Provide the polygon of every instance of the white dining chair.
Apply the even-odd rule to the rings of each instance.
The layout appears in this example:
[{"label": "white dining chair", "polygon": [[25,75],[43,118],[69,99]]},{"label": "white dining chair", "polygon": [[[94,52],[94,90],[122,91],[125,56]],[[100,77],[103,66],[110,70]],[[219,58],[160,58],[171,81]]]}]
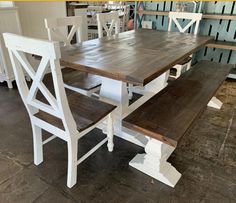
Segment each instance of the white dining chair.
[{"label": "white dining chair", "polygon": [[120,3],[116,3],[112,2],[114,3],[109,3],[105,4],[105,8],[109,10],[115,10],[115,11],[123,9],[124,4]]},{"label": "white dining chair", "polygon": [[97,15],[98,13],[102,13],[104,9],[103,6],[88,6],[87,11],[87,15],[89,16],[88,19],[88,33],[89,39],[93,39],[98,38],[98,32]]},{"label": "white dining chair", "polygon": [[87,41],[88,39],[88,24],[87,11],[88,13],[87,8],[77,8],[79,9],[74,9],[74,15],[76,16],[80,16],[82,19],[81,33],[80,31],[77,31],[76,35],[77,39],[76,41],[78,42]]},{"label": "white dining chair", "polygon": [[[101,13],[97,14],[98,30],[98,34],[99,38],[101,38],[105,36],[103,35],[110,37],[114,34],[118,34],[120,31],[120,23],[119,16],[118,12],[112,12],[108,13]],[[115,27],[115,32],[114,30]]]},{"label": "white dining chair", "polygon": [[[43,145],[57,137],[67,142],[68,154],[67,186],[71,188],[77,181],[77,166],[101,146],[108,141],[107,145],[110,152],[113,151],[113,124],[111,114],[115,107],[111,105],[75,92],[70,93],[67,98],[63,82],[60,64],[60,50],[59,43],[25,37],[9,33],[3,33],[5,44],[8,49],[16,80],[19,92],[28,112],[32,126],[33,136],[34,160],[34,164],[38,165],[43,162]],[[78,144],[78,140],[97,126],[106,119],[107,121],[107,137],[100,142],[77,161]],[[24,54],[32,54],[42,57],[38,67],[32,67]],[[53,82],[53,90],[49,89],[44,83],[44,79],[49,75],[46,75],[47,69],[50,69],[52,78],[48,80]],[[52,134],[52,136],[43,141],[42,136],[42,129]],[[32,84],[27,84],[24,75],[25,70],[32,79]]]},{"label": "white dining chair", "polygon": [[130,5],[121,4],[115,3],[111,3],[113,4],[105,4],[105,8],[112,11],[112,10],[114,11],[118,11],[120,19],[120,28],[121,32],[127,31],[128,29],[128,24],[130,12]]},{"label": "white dining chair", "polygon": [[[169,12],[169,20],[168,31],[171,31],[174,26],[173,26],[174,24],[177,28],[179,32],[183,33],[189,30],[193,30],[193,33],[194,35],[198,34],[199,26],[200,22],[202,18],[202,14],[200,13],[179,12],[178,12]],[[180,76],[183,71],[184,70],[188,70],[191,68],[192,56],[190,56],[188,57],[180,63],[174,66],[173,69],[176,69],[176,74],[174,75],[170,75],[170,77],[177,78]],[[183,26],[178,20],[178,19],[187,20],[189,20],[190,21]],[[194,25],[195,23],[195,27]]]},{"label": "white dining chair", "polygon": [[[85,40],[85,36],[83,36],[82,28],[84,28],[83,21],[83,17],[81,16],[72,16],[74,17],[52,18],[45,19],[45,26],[48,32],[48,36],[49,40],[54,41],[59,41],[62,47],[63,46],[70,46],[74,35],[77,33],[77,39],[78,39],[77,43],[80,43],[84,38]],[[70,71],[63,74],[63,76],[66,89],[67,88],[85,95],[90,96],[100,90],[101,82],[101,77],[100,77],[96,75],[89,74],[76,70],[70,70]],[[64,28],[68,29],[68,26],[72,26],[72,27],[68,35],[63,34],[61,30],[59,29]]]}]

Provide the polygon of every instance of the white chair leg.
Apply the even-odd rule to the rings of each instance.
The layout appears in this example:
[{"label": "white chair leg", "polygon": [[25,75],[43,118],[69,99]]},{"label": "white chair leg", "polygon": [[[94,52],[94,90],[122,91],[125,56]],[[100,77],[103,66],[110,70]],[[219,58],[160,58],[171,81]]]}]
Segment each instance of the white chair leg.
[{"label": "white chair leg", "polygon": [[146,153],[142,154],[137,154],[129,163],[129,165],[154,178],[172,187],[174,187],[178,181],[180,179],[181,175],[167,160],[168,158],[174,150],[175,148],[171,146],[157,140],[150,138],[145,148]]},{"label": "white chair leg", "polygon": [[76,184],[77,180],[77,164],[78,144],[78,140],[76,139],[72,139],[74,140],[69,140],[67,144],[68,146],[68,164],[67,181],[67,185],[70,189],[71,188]]},{"label": "white chair leg", "polygon": [[109,153],[110,152],[112,152],[114,147],[113,138],[114,131],[113,126],[113,121],[112,116],[110,113],[107,120],[107,133],[108,141],[107,145]]},{"label": "white chair leg", "polygon": [[43,150],[42,133],[42,129],[39,127],[33,124],[32,126],[33,134],[33,138],[34,154],[34,164],[37,165],[38,165],[43,162]]},{"label": "white chair leg", "polygon": [[12,81],[7,81],[8,88],[11,89],[13,88]]}]

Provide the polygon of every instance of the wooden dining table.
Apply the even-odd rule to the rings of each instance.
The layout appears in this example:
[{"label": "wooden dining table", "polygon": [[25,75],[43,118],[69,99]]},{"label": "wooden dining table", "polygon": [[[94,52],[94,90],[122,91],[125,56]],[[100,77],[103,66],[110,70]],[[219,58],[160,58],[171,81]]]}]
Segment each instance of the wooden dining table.
[{"label": "wooden dining table", "polygon": [[[122,119],[157,93],[167,85],[168,70],[176,64],[177,64],[196,51],[204,46],[213,39],[212,37],[195,35],[175,32],[170,32],[142,29],[129,31],[118,34],[111,37],[106,37],[87,41],[67,47],[61,48],[61,65],[92,74],[102,76],[102,84],[100,92],[100,99],[110,102],[118,106],[117,110],[114,116],[115,123],[114,134],[120,137],[138,145],[143,146],[147,143],[147,138],[143,135],[131,131],[122,126]],[[142,96],[130,105],[129,103],[128,84],[133,84],[135,88],[143,87]]]}]

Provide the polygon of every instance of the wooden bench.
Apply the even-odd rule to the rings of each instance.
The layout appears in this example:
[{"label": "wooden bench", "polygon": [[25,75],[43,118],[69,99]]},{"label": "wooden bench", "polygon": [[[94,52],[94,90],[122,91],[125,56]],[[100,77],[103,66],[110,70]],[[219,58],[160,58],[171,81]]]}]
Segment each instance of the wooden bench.
[{"label": "wooden bench", "polygon": [[226,78],[233,66],[234,65],[224,65],[217,63],[205,61],[201,61],[179,78],[165,88],[129,115],[123,120],[123,126],[149,137],[150,138],[145,148],[145,154],[137,154],[130,163],[130,165],[154,178],[174,187],[181,175],[167,160],[176,147],[178,143],[190,127],[204,110],[209,102]]},{"label": "wooden bench", "polygon": [[[216,41],[214,40],[212,41],[206,45],[207,47],[212,48],[223,49],[225,50],[236,51],[236,42],[232,42],[220,41]],[[236,79],[236,68],[233,68],[228,76],[228,78],[235,79]],[[235,65],[236,67],[236,64]]]},{"label": "wooden bench", "polygon": [[214,48],[223,49],[229,50],[236,51],[236,42],[232,42],[220,41],[212,41],[212,42],[207,44],[206,46],[210,48]]}]

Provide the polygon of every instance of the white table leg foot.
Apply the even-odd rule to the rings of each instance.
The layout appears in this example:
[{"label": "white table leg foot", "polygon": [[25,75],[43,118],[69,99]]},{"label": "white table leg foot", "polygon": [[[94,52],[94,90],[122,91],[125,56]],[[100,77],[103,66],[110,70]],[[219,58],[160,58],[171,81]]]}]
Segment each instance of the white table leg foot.
[{"label": "white table leg foot", "polygon": [[215,97],[213,97],[208,104],[208,106],[213,108],[220,109],[221,109],[221,108],[223,104],[220,100]]},{"label": "white table leg foot", "polygon": [[168,158],[174,150],[175,148],[154,139],[150,139],[147,144],[145,148],[145,154],[137,154],[129,163],[129,165],[150,176],[172,187],[174,187],[182,175],[169,163],[167,161]]}]

